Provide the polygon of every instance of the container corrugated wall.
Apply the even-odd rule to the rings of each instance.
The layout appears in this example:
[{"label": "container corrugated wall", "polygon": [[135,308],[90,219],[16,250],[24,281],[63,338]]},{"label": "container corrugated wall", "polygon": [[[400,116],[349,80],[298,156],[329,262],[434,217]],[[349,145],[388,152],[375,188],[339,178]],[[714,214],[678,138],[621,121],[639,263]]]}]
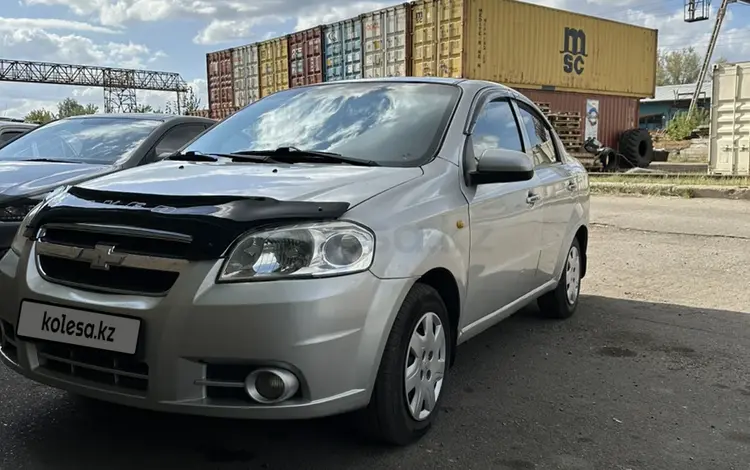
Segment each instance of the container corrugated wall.
[{"label": "container corrugated wall", "polygon": [[587,100],[599,100],[598,138],[604,145],[617,149],[620,135],[624,131],[638,127],[638,113],[640,100],[636,98],[597,94],[520,89],[516,89],[536,103],[548,105],[550,113],[563,112],[578,112],[583,118],[581,125],[580,134],[583,135],[586,116],[586,106]]},{"label": "container corrugated wall", "polygon": [[289,73],[290,87],[295,87],[323,82],[323,65],[322,52],[323,48],[322,39],[322,27],[318,26],[304,31],[293,33],[288,36],[289,50]]},{"label": "container corrugated wall", "polygon": [[361,18],[346,20],[324,26],[325,46],[325,82],[349,79],[357,79],[362,78],[362,39],[363,35]]},{"label": "container corrugated wall", "polygon": [[261,98],[282,90],[289,89],[289,73],[288,40],[286,36],[285,37],[272,39],[258,44],[258,51],[260,70],[260,94]]},{"label": "container corrugated wall", "polygon": [[212,117],[232,112],[234,108],[234,83],[232,57],[232,49],[219,51],[206,54],[208,99],[209,109]]},{"label": "container corrugated wall", "polygon": [[372,78],[402,76],[411,76],[411,70],[412,37],[411,30],[411,7],[409,3],[404,4],[368,13],[361,16],[364,38],[364,51],[363,56],[364,78]]},{"label": "container corrugated wall", "polygon": [[412,40],[412,76],[429,76],[463,78],[464,42],[464,28],[465,7],[464,0],[418,0],[413,2],[411,11],[413,35]]},{"label": "container corrugated wall", "polygon": [[258,48],[257,44],[250,44],[233,49],[234,87],[234,107],[241,108],[260,99],[260,85],[258,55]]},{"label": "container corrugated wall", "polygon": [[645,28],[511,0],[467,0],[465,78],[493,80],[514,87],[542,87],[564,91],[582,91],[636,97],[653,97],[655,90],[657,47],[657,31]]},{"label": "container corrugated wall", "polygon": [[750,111],[750,62],[717,65],[712,72],[711,120],[710,129],[709,162],[709,172],[715,174],[738,175],[750,175]]}]

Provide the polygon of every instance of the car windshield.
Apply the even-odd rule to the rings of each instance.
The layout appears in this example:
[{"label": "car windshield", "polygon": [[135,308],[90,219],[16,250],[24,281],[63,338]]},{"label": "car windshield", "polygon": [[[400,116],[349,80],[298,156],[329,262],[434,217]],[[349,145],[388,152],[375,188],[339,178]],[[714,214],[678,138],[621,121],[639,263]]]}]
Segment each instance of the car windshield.
[{"label": "car windshield", "polygon": [[269,96],[246,107],[214,127],[186,148],[185,151],[227,154],[244,151],[271,150],[283,147],[293,147],[300,150],[332,152],[354,159],[373,162],[386,166],[417,166],[435,156],[460,94],[459,87],[445,84],[405,82],[360,82],[322,85],[285,90]]},{"label": "car windshield", "polygon": [[88,117],[86,118],[64,119],[53,122],[28,132],[0,149],[0,161],[48,160],[97,164],[112,164],[129,158],[142,142],[162,123],[158,120],[126,118],[98,117]]}]

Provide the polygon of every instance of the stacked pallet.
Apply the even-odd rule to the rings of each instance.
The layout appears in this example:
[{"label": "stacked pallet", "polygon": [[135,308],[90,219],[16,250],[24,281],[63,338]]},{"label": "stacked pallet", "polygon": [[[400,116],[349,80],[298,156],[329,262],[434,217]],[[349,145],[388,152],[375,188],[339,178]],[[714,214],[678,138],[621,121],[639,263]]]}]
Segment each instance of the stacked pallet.
[{"label": "stacked pallet", "polygon": [[560,137],[567,151],[572,152],[579,151],[583,145],[582,132],[581,128],[582,121],[580,113],[576,112],[557,112],[548,114],[548,118]]},{"label": "stacked pallet", "polygon": [[550,114],[550,103],[546,103],[534,102],[541,112],[546,116]]}]

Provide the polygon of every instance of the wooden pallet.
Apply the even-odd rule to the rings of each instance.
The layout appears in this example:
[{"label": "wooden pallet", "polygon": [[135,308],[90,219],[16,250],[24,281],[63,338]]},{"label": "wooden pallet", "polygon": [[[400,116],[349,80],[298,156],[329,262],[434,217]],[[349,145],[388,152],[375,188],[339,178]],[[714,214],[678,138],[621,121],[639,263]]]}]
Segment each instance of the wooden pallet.
[{"label": "wooden pallet", "polygon": [[556,129],[564,130],[565,129],[580,129],[581,125],[581,123],[580,122],[568,121],[563,121],[561,122],[554,122],[553,125]]},{"label": "wooden pallet", "polygon": [[556,112],[551,114],[551,117],[556,118],[561,118],[576,117],[580,119],[581,115],[579,112]]},{"label": "wooden pallet", "polygon": [[542,113],[546,115],[550,114],[550,104],[548,103],[543,103],[535,102],[536,106],[540,109]]}]

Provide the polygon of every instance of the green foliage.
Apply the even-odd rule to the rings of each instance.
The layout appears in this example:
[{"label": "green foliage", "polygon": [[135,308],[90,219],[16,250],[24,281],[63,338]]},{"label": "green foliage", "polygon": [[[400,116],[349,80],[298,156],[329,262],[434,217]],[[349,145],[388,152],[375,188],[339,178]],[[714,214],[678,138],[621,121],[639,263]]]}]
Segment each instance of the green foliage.
[{"label": "green foliage", "polygon": [[52,121],[56,119],[54,114],[49,111],[45,109],[38,109],[30,111],[25,117],[24,120],[31,123],[45,124]]},{"label": "green foliage", "polygon": [[691,47],[680,50],[675,50],[667,52],[659,51],[657,62],[657,86],[687,84],[696,83],[702,66],[703,58]]},{"label": "green foliage", "polygon": [[670,139],[675,141],[688,139],[691,135],[694,129],[709,122],[709,114],[707,110],[698,108],[691,114],[685,112],[681,112],[675,115],[669,122],[666,129],[666,132]]},{"label": "green foliage", "polygon": [[76,100],[72,98],[67,98],[58,104],[58,111],[57,115],[58,119],[73,116],[92,114],[98,113],[98,106],[92,104],[82,105]]},{"label": "green foliage", "polygon": [[165,112],[169,114],[176,114],[180,113],[184,115],[188,115],[200,109],[201,101],[199,97],[195,93],[192,87],[188,87],[187,93],[182,94],[179,104],[177,101],[167,101],[165,108]]},{"label": "green foliage", "polygon": [[160,114],[164,112],[159,108],[155,108],[150,105],[136,105],[136,106],[133,112],[138,113],[155,113]]}]

